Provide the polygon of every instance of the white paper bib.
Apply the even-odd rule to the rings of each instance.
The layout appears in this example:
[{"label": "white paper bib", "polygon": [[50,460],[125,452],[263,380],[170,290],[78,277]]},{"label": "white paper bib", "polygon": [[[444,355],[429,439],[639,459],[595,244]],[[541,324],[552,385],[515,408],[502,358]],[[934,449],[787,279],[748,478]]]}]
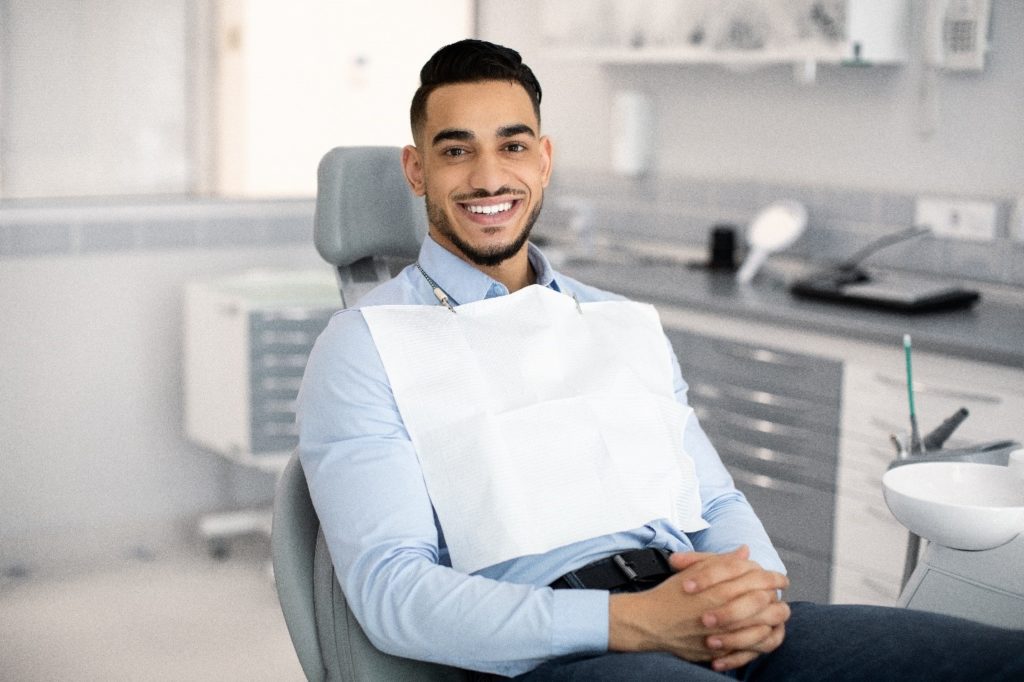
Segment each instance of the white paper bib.
[{"label": "white paper bib", "polygon": [[536,284],[509,295],[461,305],[454,313],[444,306],[400,305],[362,308],[387,373],[400,412],[419,457],[427,489],[443,529],[453,567],[468,573],[517,557],[544,552],[574,542],[635,528],[665,517],[686,533],[706,528],[693,461],[682,449],[682,431],[693,410],[681,406],[673,396],[671,359],[656,310],[649,305],[623,301],[584,303],[579,310],[574,299]]}]

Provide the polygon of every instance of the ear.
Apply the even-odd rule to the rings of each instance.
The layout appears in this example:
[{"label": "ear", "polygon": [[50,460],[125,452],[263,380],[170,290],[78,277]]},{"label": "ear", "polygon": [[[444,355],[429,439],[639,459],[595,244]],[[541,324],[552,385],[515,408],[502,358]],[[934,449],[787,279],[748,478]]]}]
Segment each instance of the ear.
[{"label": "ear", "polygon": [[549,184],[552,170],[553,154],[553,145],[551,139],[546,136],[542,136],[540,140],[540,145],[542,169],[542,186],[546,188]]},{"label": "ear", "polygon": [[418,150],[415,146],[410,145],[403,147],[402,154],[402,161],[403,169],[406,179],[412,190],[418,196],[423,196],[425,193],[425,187],[423,177],[423,169]]}]

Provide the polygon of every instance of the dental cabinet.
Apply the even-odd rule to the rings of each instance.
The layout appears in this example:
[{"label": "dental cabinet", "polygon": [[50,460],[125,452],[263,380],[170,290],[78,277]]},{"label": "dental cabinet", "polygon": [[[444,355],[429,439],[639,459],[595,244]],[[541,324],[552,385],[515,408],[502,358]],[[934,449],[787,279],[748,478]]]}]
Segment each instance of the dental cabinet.
[{"label": "dental cabinet", "polygon": [[[907,398],[901,342],[897,335],[889,345],[659,303],[657,307],[690,387],[690,401],[740,489],[748,496],[780,551],[795,584],[788,598],[849,603],[893,605],[898,601],[909,532],[891,515],[883,498],[881,478],[895,454],[889,433],[905,438],[909,429]],[[963,405],[971,414],[946,444],[947,448],[1021,436],[1024,408],[1024,369],[914,350],[916,406],[923,433],[929,431]]]},{"label": "dental cabinet", "polygon": [[835,360],[758,343],[748,343],[671,327],[666,330],[689,385],[689,399],[702,425],[741,490],[756,509],[788,569],[793,585],[790,598],[823,602],[829,600],[835,490],[843,365]]},{"label": "dental cabinet", "polygon": [[297,445],[294,405],[310,348],[334,311],[341,307],[336,285],[330,272],[253,271],[195,282],[186,286],[184,310],[184,368],[185,430],[191,440],[219,454],[257,466],[282,460]]}]

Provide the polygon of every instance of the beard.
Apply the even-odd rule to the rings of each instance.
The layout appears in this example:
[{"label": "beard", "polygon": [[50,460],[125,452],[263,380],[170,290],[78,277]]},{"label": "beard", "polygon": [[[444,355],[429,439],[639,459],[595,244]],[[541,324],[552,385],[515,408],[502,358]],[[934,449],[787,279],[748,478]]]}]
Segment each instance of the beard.
[{"label": "beard", "polygon": [[543,198],[531,211],[522,230],[512,241],[504,245],[497,245],[484,249],[479,249],[468,243],[457,234],[444,210],[433,204],[428,195],[424,198],[429,222],[433,226],[459,250],[461,254],[471,262],[479,266],[490,267],[496,266],[515,255],[521,250],[528,240],[533,227],[539,217],[543,203]]}]

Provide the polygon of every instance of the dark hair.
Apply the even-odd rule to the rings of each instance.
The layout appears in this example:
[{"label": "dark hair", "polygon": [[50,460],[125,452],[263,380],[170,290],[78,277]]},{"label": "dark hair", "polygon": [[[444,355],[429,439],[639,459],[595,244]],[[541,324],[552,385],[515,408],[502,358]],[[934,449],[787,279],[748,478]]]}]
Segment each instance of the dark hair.
[{"label": "dark hair", "polygon": [[502,80],[520,84],[530,96],[539,123],[540,117],[541,86],[532,71],[523,61],[519,53],[513,49],[476,39],[467,39],[446,46],[437,51],[423,66],[420,73],[420,85],[413,97],[410,112],[411,125],[414,136],[425,121],[427,99],[434,90],[444,85],[492,80]]}]

